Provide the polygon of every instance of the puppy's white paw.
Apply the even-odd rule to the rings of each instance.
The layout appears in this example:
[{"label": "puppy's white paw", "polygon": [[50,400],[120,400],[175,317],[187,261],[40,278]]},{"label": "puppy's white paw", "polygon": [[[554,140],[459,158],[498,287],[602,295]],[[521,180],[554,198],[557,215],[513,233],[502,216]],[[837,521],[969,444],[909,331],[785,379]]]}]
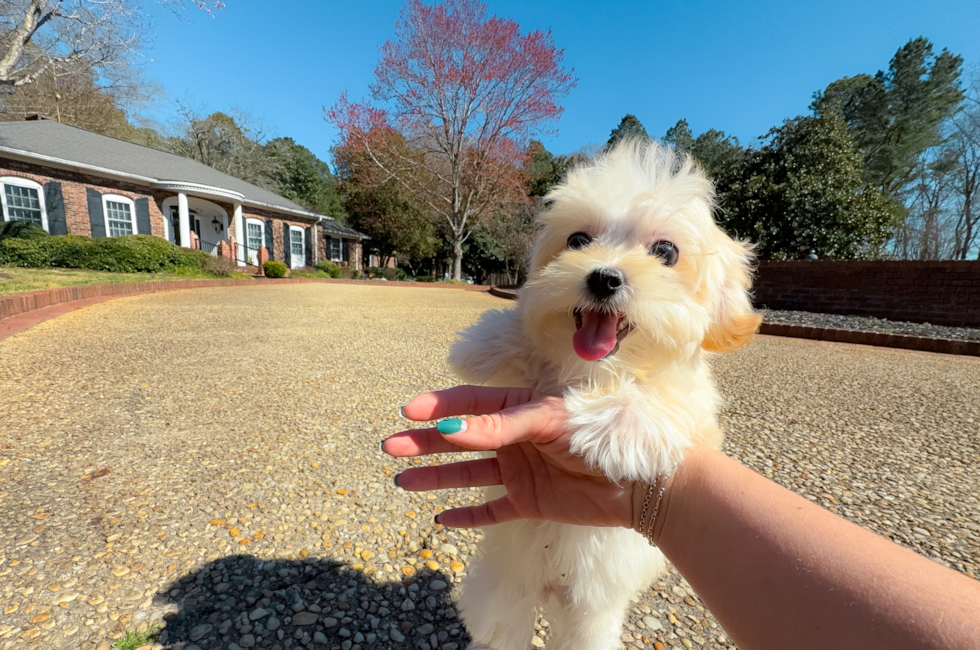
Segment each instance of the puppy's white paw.
[{"label": "puppy's white paw", "polygon": [[569,413],[569,424],[573,432],[570,441],[570,448],[573,453],[583,456],[590,466],[600,470],[613,481],[653,481],[659,475],[668,471],[683,458],[686,449],[691,446],[695,424],[689,412],[677,404],[659,401],[650,391],[637,388],[632,382],[624,382],[617,391],[597,397],[570,388],[565,395],[565,403]]}]

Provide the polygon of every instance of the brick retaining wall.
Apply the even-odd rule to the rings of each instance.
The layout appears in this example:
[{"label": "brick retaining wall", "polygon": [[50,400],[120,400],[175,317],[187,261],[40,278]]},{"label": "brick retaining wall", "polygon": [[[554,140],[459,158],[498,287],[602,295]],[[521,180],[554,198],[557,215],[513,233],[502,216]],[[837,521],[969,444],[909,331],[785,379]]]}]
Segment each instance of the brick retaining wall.
[{"label": "brick retaining wall", "polygon": [[449,288],[478,291],[486,291],[489,287],[481,285],[463,285],[407,282],[391,282],[314,278],[276,279],[263,278],[252,280],[224,279],[206,280],[184,280],[149,282],[104,284],[61,288],[22,293],[0,298],[0,320],[55,305],[85,300],[98,297],[185,289],[239,286],[262,286],[272,284],[324,283],[349,284],[361,284],[381,286],[402,286],[420,288]]},{"label": "brick retaining wall", "polygon": [[856,315],[941,325],[980,327],[980,261],[790,261],[792,262],[761,262],[754,284],[755,301],[758,306],[773,309]]}]

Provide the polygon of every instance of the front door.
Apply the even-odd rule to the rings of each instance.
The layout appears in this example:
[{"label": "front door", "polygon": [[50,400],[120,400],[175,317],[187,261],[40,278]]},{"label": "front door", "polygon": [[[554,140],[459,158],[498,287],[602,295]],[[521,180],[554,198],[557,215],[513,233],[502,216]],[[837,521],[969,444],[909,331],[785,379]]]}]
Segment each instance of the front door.
[{"label": "front door", "polygon": [[[170,212],[170,225],[167,232],[167,238],[179,246],[190,245],[187,243],[180,241],[180,226],[179,211],[178,207],[171,207]],[[190,217],[190,230],[194,232],[197,236],[199,241],[201,240],[201,224],[200,219],[192,214]]]},{"label": "front door", "polygon": [[169,227],[167,230],[168,240],[180,246],[184,245],[180,240],[179,211],[177,207],[171,207],[170,212],[170,220]]},{"label": "front door", "polygon": [[303,229],[290,229],[291,261],[291,268],[300,268],[306,266],[305,256],[304,233]]},{"label": "front door", "polygon": [[247,236],[246,243],[248,264],[258,266],[258,256],[259,248],[264,245],[265,238],[264,235],[264,224],[259,221],[253,221],[249,220],[246,225],[246,232]]}]

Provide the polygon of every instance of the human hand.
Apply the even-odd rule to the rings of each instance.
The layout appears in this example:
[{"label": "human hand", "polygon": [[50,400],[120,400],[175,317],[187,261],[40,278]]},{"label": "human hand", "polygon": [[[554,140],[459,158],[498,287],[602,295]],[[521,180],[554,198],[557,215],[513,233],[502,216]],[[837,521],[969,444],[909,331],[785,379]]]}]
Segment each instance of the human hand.
[{"label": "human hand", "polygon": [[409,457],[468,451],[496,451],[496,457],[429,467],[409,468],[396,477],[396,485],[409,491],[502,485],[507,491],[507,496],[476,506],[448,510],[437,516],[438,523],[451,527],[477,527],[521,519],[546,520],[588,526],[632,526],[634,518],[634,487],[631,483],[616,484],[588,467],[582,458],[569,452],[569,436],[564,399],[545,395],[531,389],[460,386],[418,396],[402,408],[402,415],[412,421],[424,421],[469,414],[474,416],[460,420],[466,425],[458,433],[444,434],[433,428],[402,431],[382,442],[382,451],[396,457]]}]

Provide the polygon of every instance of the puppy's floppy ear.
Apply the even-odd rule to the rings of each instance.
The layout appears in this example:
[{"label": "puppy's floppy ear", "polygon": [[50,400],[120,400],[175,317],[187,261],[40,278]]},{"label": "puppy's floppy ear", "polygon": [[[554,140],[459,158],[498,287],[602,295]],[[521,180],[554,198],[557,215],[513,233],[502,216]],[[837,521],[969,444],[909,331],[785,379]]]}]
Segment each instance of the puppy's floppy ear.
[{"label": "puppy's floppy ear", "polygon": [[703,349],[713,352],[725,352],[742,347],[753,339],[762,319],[761,315],[753,311],[749,291],[751,284],[750,262],[752,258],[750,246],[744,243],[731,240],[719,229],[716,234],[714,250],[705,257],[706,268],[703,274],[699,298],[711,314],[711,322],[702,344]]}]

